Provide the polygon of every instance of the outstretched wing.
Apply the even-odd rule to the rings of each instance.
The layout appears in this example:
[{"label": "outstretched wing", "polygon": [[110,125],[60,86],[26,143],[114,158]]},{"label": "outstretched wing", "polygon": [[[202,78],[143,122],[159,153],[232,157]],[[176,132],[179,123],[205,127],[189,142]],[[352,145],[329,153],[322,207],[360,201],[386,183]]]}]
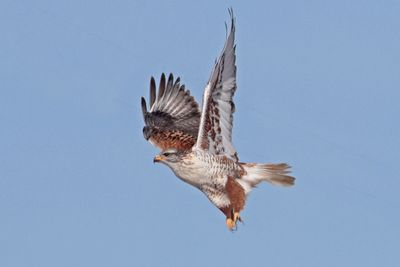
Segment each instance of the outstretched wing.
[{"label": "outstretched wing", "polygon": [[169,148],[175,148],[179,150],[188,150],[195,144],[198,132],[200,117],[200,111],[197,103],[191,95],[189,90],[186,90],[184,85],[180,85],[180,80],[179,76],[174,82],[173,74],[170,74],[167,82],[164,74],[162,74],[157,95],[156,94],[156,85],[153,76],[150,82],[150,88],[149,111],[147,111],[146,99],[142,97],[141,102],[145,125],[143,132],[145,139],[150,141],[154,145],[162,150]]},{"label": "outstretched wing", "polygon": [[233,113],[235,109],[233,98],[236,88],[236,83],[235,46],[234,42],[235,34],[235,21],[232,10],[230,10],[231,20],[231,29],[222,52],[214,67],[210,78],[206,86],[203,98],[202,114],[200,124],[199,136],[195,147],[199,149],[207,150],[211,153],[218,155],[224,155],[237,161],[237,154],[232,142]]}]

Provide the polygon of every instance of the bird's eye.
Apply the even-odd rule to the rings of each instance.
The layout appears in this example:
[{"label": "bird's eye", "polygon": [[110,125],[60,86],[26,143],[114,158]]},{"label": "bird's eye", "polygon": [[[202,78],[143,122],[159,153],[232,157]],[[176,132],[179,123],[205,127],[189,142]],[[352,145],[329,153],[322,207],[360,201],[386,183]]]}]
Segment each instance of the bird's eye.
[{"label": "bird's eye", "polygon": [[164,152],[163,154],[166,158],[167,157],[172,154],[168,152]]}]

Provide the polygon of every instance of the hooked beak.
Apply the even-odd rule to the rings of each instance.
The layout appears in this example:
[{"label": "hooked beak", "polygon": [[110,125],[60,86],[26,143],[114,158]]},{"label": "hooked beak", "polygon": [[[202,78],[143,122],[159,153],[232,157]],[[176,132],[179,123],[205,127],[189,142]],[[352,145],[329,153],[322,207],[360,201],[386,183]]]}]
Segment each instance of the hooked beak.
[{"label": "hooked beak", "polygon": [[153,162],[154,163],[159,162],[164,160],[164,157],[160,155],[158,155],[154,157]]}]

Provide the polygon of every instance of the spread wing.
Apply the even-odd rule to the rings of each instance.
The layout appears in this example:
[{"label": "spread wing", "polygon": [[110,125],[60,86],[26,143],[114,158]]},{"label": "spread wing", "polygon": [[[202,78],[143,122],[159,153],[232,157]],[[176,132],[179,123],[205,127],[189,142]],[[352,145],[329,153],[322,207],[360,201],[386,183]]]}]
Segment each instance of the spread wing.
[{"label": "spread wing", "polygon": [[229,34],[222,52],[214,67],[210,78],[206,86],[203,98],[202,114],[200,123],[199,136],[195,147],[199,149],[207,150],[211,153],[218,155],[224,155],[237,161],[237,154],[232,142],[233,113],[235,109],[233,98],[236,88],[236,83],[235,46],[234,42],[235,34],[235,21],[232,10],[230,10],[231,20],[231,26]]},{"label": "spread wing", "polygon": [[174,82],[173,74],[170,74],[167,82],[164,74],[162,74],[157,95],[156,94],[156,85],[153,76],[150,82],[150,88],[149,111],[147,109],[146,99],[142,97],[141,102],[145,125],[143,132],[145,139],[149,140],[154,145],[162,150],[169,148],[175,148],[178,150],[188,150],[195,144],[198,132],[200,119],[200,111],[197,103],[191,95],[189,90],[186,90],[184,85],[181,85],[179,76]]}]

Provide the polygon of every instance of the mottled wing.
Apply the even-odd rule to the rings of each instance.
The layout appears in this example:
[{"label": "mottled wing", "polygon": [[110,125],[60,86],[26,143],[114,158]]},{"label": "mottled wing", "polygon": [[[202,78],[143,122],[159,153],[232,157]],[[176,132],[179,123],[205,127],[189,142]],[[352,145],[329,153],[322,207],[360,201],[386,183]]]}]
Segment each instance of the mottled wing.
[{"label": "mottled wing", "polygon": [[156,93],[156,85],[153,76],[150,82],[150,96],[149,110],[148,112],[145,97],[141,99],[142,108],[145,124],[143,131],[144,137],[154,145],[162,150],[169,148],[175,148],[179,150],[188,150],[195,144],[197,137],[199,127],[200,115],[200,111],[197,103],[190,94],[190,91],[185,89],[185,86],[180,84],[180,78],[174,79],[172,74],[170,74],[167,82],[164,74],[162,74],[158,90],[158,96]]},{"label": "mottled wing", "polygon": [[195,147],[199,149],[207,150],[211,153],[218,155],[224,155],[237,161],[237,154],[232,142],[233,113],[235,109],[233,98],[236,88],[236,83],[235,46],[234,42],[235,34],[235,20],[230,9],[231,21],[231,29],[222,52],[214,67],[210,78],[206,86],[203,98],[202,116],[200,122],[199,136]]}]

